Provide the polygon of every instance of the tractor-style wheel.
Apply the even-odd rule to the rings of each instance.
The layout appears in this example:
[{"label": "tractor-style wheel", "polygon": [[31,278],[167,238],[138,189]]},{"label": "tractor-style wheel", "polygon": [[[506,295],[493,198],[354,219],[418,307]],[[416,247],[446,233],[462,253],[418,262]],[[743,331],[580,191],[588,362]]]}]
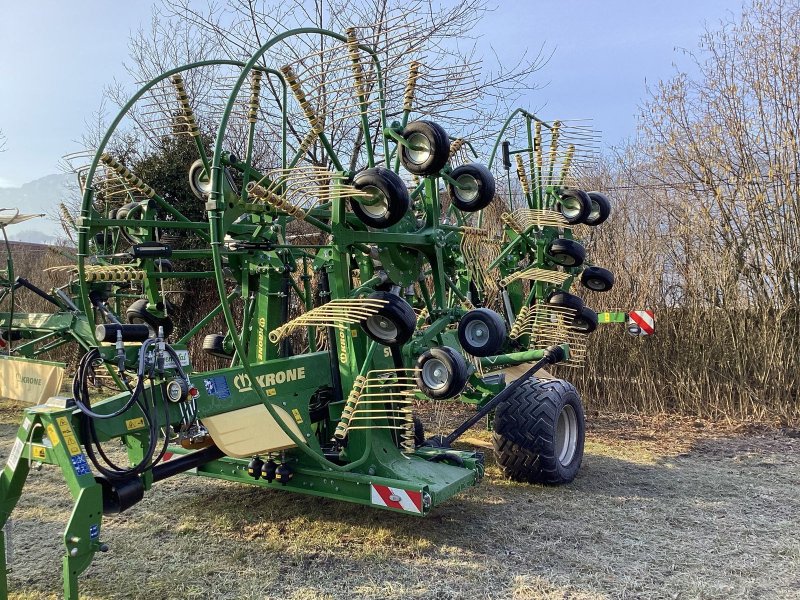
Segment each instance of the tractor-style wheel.
[{"label": "tractor-style wheel", "polygon": [[560,306],[578,311],[580,311],[584,306],[583,300],[578,296],[562,290],[556,290],[549,295],[547,302],[551,305]]},{"label": "tractor-style wheel", "polygon": [[480,357],[493,356],[499,353],[506,339],[507,331],[505,323],[501,316],[493,310],[485,308],[479,308],[467,312],[461,319],[458,326],[458,339],[463,349],[471,355]]},{"label": "tractor-style wheel", "polygon": [[473,212],[483,209],[491,203],[495,194],[495,181],[491,172],[484,165],[476,163],[468,163],[455,168],[449,176],[458,183],[458,187],[450,183],[448,189],[451,200],[458,209],[467,212]]},{"label": "tractor-style wheel", "polygon": [[567,221],[571,225],[580,224],[589,216],[592,206],[590,198],[586,192],[576,189],[564,189],[559,192],[559,199],[557,203],[557,209]]},{"label": "tractor-style wheel", "polygon": [[416,365],[418,372],[416,378],[419,389],[427,396],[432,399],[442,399],[455,397],[462,392],[469,378],[469,372],[467,364],[463,356],[451,347],[441,346],[426,351],[418,359]]},{"label": "tractor-style wheel", "polygon": [[591,204],[591,210],[588,216],[585,218],[584,223],[590,226],[597,226],[607,220],[611,212],[611,205],[609,200],[604,194],[597,192],[589,192],[588,194]]},{"label": "tractor-style wheel", "polygon": [[548,246],[546,251],[551,262],[566,267],[576,267],[582,265],[585,259],[585,248],[579,243],[573,240],[560,238],[552,241]]},{"label": "tractor-style wheel", "polygon": [[204,337],[202,347],[203,351],[212,356],[229,360],[233,354],[226,351],[224,345],[224,336],[220,334],[209,334]]},{"label": "tractor-style wheel", "polygon": [[598,326],[598,316],[596,312],[588,307],[584,306],[581,309],[574,318],[571,324],[572,327],[581,333],[588,334],[596,330]]},{"label": "tractor-style wheel", "polygon": [[411,306],[401,297],[390,292],[379,291],[369,295],[369,299],[382,300],[388,301],[376,314],[366,318],[362,323],[363,329],[370,338],[380,343],[388,346],[405,344],[413,335],[416,325],[416,316]]},{"label": "tractor-style wheel", "polygon": [[514,393],[499,404],[495,412],[493,443],[498,464],[505,475],[512,480],[529,483],[560,484],[569,483],[575,478],[582,462],[585,434],[584,410],[578,393],[570,383],[562,380],[552,380],[542,381],[531,379],[522,384]]},{"label": "tractor-style wheel", "polygon": [[168,337],[172,332],[174,328],[174,324],[170,318],[166,316],[159,316],[147,310],[148,302],[146,299],[140,299],[133,302],[126,310],[126,318],[128,323],[137,324],[146,324],[153,334],[157,334],[159,326],[163,328],[164,337]]},{"label": "tractor-style wheel", "polygon": [[409,123],[404,129],[402,135],[412,148],[400,145],[400,158],[403,165],[410,173],[420,176],[435,175],[447,164],[450,154],[450,139],[445,130],[439,125],[430,121],[420,120]]},{"label": "tractor-style wheel", "polygon": [[364,170],[356,174],[353,180],[353,186],[357,189],[372,195],[372,199],[362,202],[355,199],[350,200],[351,209],[363,223],[370,227],[381,229],[387,228],[399,222],[409,210],[411,202],[407,187],[400,177],[392,171],[382,167],[377,167]]},{"label": "tractor-style wheel", "polygon": [[210,179],[210,175],[206,173],[204,164],[202,159],[196,159],[189,168],[189,181],[190,189],[197,198],[201,200],[206,201],[212,189]]},{"label": "tractor-style wheel", "polygon": [[606,269],[594,266],[589,266],[582,272],[580,280],[583,286],[593,291],[604,292],[611,290],[615,281],[613,273]]}]

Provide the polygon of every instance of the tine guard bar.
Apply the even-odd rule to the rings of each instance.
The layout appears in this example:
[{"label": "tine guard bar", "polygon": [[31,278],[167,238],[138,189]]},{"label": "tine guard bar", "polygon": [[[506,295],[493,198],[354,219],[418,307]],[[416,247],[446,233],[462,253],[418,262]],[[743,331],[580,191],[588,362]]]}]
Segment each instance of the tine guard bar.
[{"label": "tine guard bar", "polygon": [[497,406],[501,402],[508,397],[520,386],[540,369],[546,365],[559,363],[567,359],[569,355],[569,347],[565,344],[551,346],[544,350],[544,356],[521,376],[505,388],[476,412],[473,416],[468,419],[447,436],[440,440],[435,444],[446,448],[451,446],[454,441]]}]

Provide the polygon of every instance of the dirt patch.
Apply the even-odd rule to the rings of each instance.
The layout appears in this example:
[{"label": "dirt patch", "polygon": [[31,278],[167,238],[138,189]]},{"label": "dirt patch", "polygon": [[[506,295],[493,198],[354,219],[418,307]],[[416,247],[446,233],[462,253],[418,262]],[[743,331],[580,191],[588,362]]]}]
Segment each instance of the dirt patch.
[{"label": "dirt patch", "polygon": [[[104,538],[112,551],[98,556],[80,582],[86,598],[274,598],[304,600],[336,598],[485,598],[489,599],[700,598],[796,598],[800,583],[800,543],[797,536],[800,508],[800,439],[778,429],[699,423],[691,419],[591,415],[583,468],[573,485],[555,488],[514,484],[503,480],[490,460],[484,482],[439,507],[425,520],[338,502],[186,476],[159,483],[136,508],[105,521]],[[13,519],[14,556],[10,598],[51,598],[60,595],[60,537],[71,507],[65,485],[50,467],[32,473]],[[0,411],[0,451],[7,452],[18,422],[4,407]],[[476,429],[468,434],[478,442],[491,440],[487,432]],[[458,421],[459,412],[444,415],[449,426]]]}]

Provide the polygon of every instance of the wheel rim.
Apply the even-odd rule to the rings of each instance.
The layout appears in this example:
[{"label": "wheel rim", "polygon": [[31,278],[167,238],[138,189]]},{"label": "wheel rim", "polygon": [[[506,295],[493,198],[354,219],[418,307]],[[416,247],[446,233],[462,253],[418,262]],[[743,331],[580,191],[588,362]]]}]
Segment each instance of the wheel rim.
[{"label": "wheel rim", "polygon": [[568,197],[562,199],[560,203],[561,212],[564,217],[568,219],[572,219],[576,218],[580,215],[582,208],[581,202],[575,198]]},{"label": "wheel rim", "polygon": [[454,187],[454,192],[458,199],[466,203],[471,204],[478,198],[479,192],[479,187],[476,178],[469,174],[465,174],[458,177],[456,181],[459,187]]},{"label": "wheel rim", "polygon": [[587,279],[586,286],[590,289],[597,291],[601,291],[605,289],[605,284],[602,280],[598,279]]},{"label": "wheel rim", "polygon": [[373,315],[366,320],[366,325],[370,332],[376,337],[383,340],[391,340],[396,338],[398,334],[398,328],[392,321],[385,316],[381,315]]},{"label": "wheel rim", "polygon": [[440,359],[432,358],[425,362],[422,368],[421,376],[424,383],[428,388],[438,391],[446,387],[450,379],[450,374],[445,364]]},{"label": "wheel rim", "polygon": [[578,435],[578,422],[576,413],[573,407],[567,404],[562,409],[558,418],[556,433],[556,454],[561,465],[566,467],[571,463],[575,456],[577,447]]},{"label": "wheel rim", "polygon": [[374,186],[365,186],[362,191],[372,196],[369,204],[365,203],[361,203],[362,210],[368,215],[373,218],[383,218],[388,214],[389,210],[388,201],[385,194],[381,190]]},{"label": "wheel rim", "polygon": [[407,140],[410,146],[416,147],[415,148],[405,147],[405,156],[412,164],[420,165],[426,162],[431,157],[431,144],[429,139],[423,133],[413,133]]},{"label": "wheel rim", "polygon": [[465,328],[464,333],[465,338],[470,345],[474,347],[483,347],[489,342],[489,328],[483,321],[475,320],[468,323]]},{"label": "wheel rim", "polygon": [[553,254],[552,257],[553,261],[559,264],[566,266],[572,266],[577,262],[572,256],[565,254]]},{"label": "wheel rim", "polygon": [[590,327],[588,321],[580,317],[576,317],[572,323],[572,327],[580,331],[588,331]]},{"label": "wheel rim", "polygon": [[206,174],[202,161],[196,161],[190,168],[190,179],[192,184],[193,190],[201,196],[204,197],[209,195],[211,191],[211,186],[210,177]]}]

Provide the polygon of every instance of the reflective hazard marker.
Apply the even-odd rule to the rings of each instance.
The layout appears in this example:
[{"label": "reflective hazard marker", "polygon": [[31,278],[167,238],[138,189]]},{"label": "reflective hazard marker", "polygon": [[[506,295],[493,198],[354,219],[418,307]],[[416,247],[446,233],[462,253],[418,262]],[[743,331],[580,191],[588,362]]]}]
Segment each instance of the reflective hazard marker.
[{"label": "reflective hazard marker", "polygon": [[654,312],[650,310],[637,310],[629,312],[629,317],[632,323],[636,325],[639,329],[639,335],[653,335],[655,326]]},{"label": "reflective hazard marker", "polygon": [[408,490],[375,484],[371,484],[371,500],[372,504],[413,513],[422,513],[422,493],[419,491]]}]

